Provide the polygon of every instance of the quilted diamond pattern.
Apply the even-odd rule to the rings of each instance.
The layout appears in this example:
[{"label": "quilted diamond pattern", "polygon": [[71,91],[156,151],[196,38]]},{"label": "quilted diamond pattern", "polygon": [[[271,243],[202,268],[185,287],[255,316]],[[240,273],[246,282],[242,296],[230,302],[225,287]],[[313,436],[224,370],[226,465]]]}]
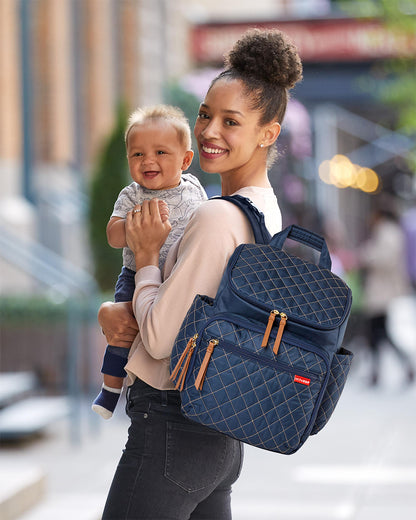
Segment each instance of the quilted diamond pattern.
[{"label": "quilted diamond pattern", "polygon": [[341,347],[340,351],[334,355],[333,361],[331,367],[329,380],[313,428],[311,432],[312,435],[317,433],[326,425],[332,414],[337,404],[345,385],[346,381],[351,365],[353,356],[351,352]]},{"label": "quilted diamond pattern", "polygon": [[[270,347],[256,352],[258,359],[246,359],[243,352],[253,352],[258,349],[252,347],[253,343],[260,344],[259,334],[237,326],[224,320],[216,320],[208,326],[201,338],[193,371],[189,376],[186,390],[182,392],[182,406],[188,417],[255,446],[282,453],[291,453],[300,447],[303,435],[309,424],[322,382],[325,376],[325,363],[315,353],[303,351],[299,347],[283,346],[284,357],[289,360],[294,371],[288,371],[277,364],[273,367],[263,365],[261,358],[275,359]],[[205,352],[205,348],[211,339],[220,339],[211,359],[202,391],[195,390],[194,384]],[[297,369],[305,370],[305,359],[309,355],[314,369],[313,379],[308,387],[294,382],[294,375]],[[231,343],[239,348],[241,354],[227,351],[227,346]]]},{"label": "quilted diamond pattern", "polygon": [[[270,245],[244,244],[236,250],[223,277],[216,299],[197,295],[179,331],[172,353],[171,370],[175,367],[189,340],[198,332],[198,344],[192,356],[181,397],[183,413],[189,418],[230,436],[264,449],[287,454],[297,451],[311,433],[316,433],[323,428],[331,416],[341,394],[351,364],[352,354],[342,348],[335,354],[351,304],[351,291],[342,280],[328,270],[304,261]],[[273,308],[288,315],[288,324],[284,330],[277,356],[272,352],[279,321],[273,326],[266,348],[261,347],[268,314]],[[209,362],[202,390],[195,389],[195,383],[208,343],[213,339],[219,340]],[[332,342],[335,348],[328,348],[328,341]]]},{"label": "quilted diamond pattern", "polygon": [[[300,447],[302,435],[307,427],[316,401],[320,383],[315,381],[308,387],[294,383],[292,374],[279,373],[252,360],[243,360],[236,355],[217,348],[208,368],[208,372],[202,392],[197,391],[193,385],[196,370],[189,382],[189,386],[186,392],[182,394],[182,406],[190,419],[195,419],[226,434],[258,447],[282,453],[291,453]],[[210,384],[217,375],[221,384]],[[280,396],[277,402],[275,396]],[[200,365],[200,359],[196,365]]]},{"label": "quilted diamond pattern", "polygon": [[285,312],[290,316],[296,316],[324,326],[335,326],[345,317],[346,303],[348,299],[349,289],[341,279],[328,270],[324,270],[315,265],[304,261],[268,245],[246,244],[240,254],[232,269],[232,283],[237,292],[244,297],[254,299],[262,305]]},{"label": "quilted diamond pattern", "polygon": [[170,364],[170,369],[172,371],[191,337],[205,324],[210,316],[213,312],[212,301],[208,298],[198,295],[197,294],[183,322],[175,342],[175,345],[173,349]]},{"label": "quilted diamond pattern", "polygon": [[215,320],[209,324],[206,330],[206,335],[212,338],[226,341],[234,345],[238,345],[242,350],[259,355],[269,360],[280,362],[288,365],[299,370],[309,371],[313,373],[324,374],[326,370],[325,363],[321,356],[311,351],[292,345],[287,341],[282,341],[277,358],[273,352],[274,335],[270,337],[267,348],[262,348],[261,345],[263,334],[231,323],[231,322],[224,326],[224,320]]}]

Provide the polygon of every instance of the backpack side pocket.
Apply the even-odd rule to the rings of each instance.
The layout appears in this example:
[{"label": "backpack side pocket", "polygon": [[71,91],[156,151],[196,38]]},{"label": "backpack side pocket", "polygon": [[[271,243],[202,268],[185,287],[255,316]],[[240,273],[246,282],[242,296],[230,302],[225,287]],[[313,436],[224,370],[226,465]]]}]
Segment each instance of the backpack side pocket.
[{"label": "backpack side pocket", "polygon": [[353,357],[353,353],[344,348],[340,348],[334,355],[330,370],[330,374],[327,386],[312,430],[311,435],[317,434],[328,422],[337,404],[345,385],[347,377],[351,367]]}]

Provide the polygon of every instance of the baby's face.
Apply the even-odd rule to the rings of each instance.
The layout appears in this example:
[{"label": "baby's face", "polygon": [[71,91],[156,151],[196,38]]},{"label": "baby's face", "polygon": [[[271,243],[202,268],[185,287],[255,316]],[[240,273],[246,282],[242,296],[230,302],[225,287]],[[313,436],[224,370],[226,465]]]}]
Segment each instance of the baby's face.
[{"label": "baby's face", "polygon": [[146,188],[156,190],[169,189],[177,186],[180,182],[182,170],[186,169],[189,165],[184,163],[187,151],[179,139],[176,129],[170,123],[163,121],[148,121],[144,124],[135,126],[129,132],[127,143],[127,156],[131,176],[134,181]]}]

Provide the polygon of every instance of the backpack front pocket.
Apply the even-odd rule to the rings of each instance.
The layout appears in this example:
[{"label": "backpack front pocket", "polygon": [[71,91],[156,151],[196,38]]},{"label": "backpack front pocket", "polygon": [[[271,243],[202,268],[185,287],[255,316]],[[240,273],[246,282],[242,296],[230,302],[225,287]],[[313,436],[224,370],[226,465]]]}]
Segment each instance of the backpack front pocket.
[{"label": "backpack front pocket", "polygon": [[270,337],[271,348],[262,346],[264,331],[260,326],[243,324],[235,320],[217,318],[211,320],[198,336],[193,357],[187,370],[185,387],[181,394],[183,410],[188,417],[255,446],[281,453],[293,453],[302,445],[312,427],[321,398],[322,389],[328,373],[328,362],[325,353],[321,354],[311,346],[295,344],[296,340],[284,335],[277,356],[273,352],[274,336]]}]

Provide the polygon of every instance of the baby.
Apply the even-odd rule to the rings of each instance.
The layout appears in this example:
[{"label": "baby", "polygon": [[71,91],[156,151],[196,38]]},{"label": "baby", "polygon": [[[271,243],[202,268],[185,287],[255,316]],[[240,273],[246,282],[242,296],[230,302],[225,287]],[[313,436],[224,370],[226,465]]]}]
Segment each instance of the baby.
[{"label": "baby", "polygon": [[[169,249],[182,235],[187,223],[193,212],[202,201],[207,200],[207,195],[196,177],[181,173],[189,168],[193,158],[191,147],[191,132],[188,121],[180,109],[167,105],[156,105],[134,111],[129,118],[125,136],[125,140],[129,169],[133,182],[121,191],[115,203],[113,212],[107,226],[107,236],[109,244],[116,248],[123,248],[123,267],[116,284],[115,301],[132,301],[134,290],[135,260],[132,251],[126,246],[125,219],[128,212],[147,199],[159,198],[162,219],[169,219],[172,229],[160,252],[160,268],[162,269]],[[112,416],[122,390],[125,374],[124,367],[127,361],[129,349],[107,345],[102,367],[103,379],[102,389],[91,408],[107,420]]]}]

